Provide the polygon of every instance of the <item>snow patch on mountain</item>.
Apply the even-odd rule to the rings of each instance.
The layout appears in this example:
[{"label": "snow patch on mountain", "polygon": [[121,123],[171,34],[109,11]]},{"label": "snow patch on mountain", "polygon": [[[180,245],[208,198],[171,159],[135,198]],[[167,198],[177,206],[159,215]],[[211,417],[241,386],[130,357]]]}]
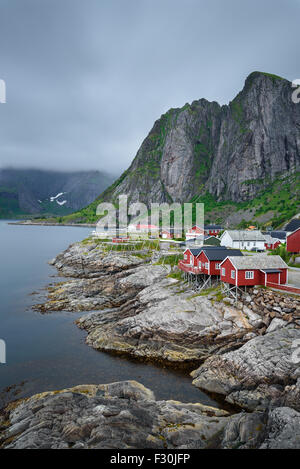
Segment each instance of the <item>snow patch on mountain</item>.
[{"label": "snow patch on mountain", "polygon": [[61,192],[59,193],[55,196],[50,197],[50,201],[52,202],[54,201],[61,196],[65,194],[64,192]]}]

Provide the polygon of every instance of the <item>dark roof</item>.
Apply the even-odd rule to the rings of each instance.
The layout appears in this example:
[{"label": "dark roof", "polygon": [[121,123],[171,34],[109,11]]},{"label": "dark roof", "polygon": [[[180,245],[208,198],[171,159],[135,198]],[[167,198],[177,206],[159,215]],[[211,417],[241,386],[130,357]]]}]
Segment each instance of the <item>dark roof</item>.
[{"label": "dark roof", "polygon": [[189,249],[190,251],[193,255],[194,256],[196,257],[202,250],[202,248],[197,248],[199,249]]},{"label": "dark roof", "polygon": [[[229,252],[236,251],[238,250],[230,250],[223,246],[201,246],[203,247],[195,248],[188,248],[191,253],[196,257],[202,250],[205,251],[212,251],[210,250],[219,251],[226,251],[227,253]],[[228,253],[227,255],[229,255]]]},{"label": "dark roof", "polygon": [[204,245],[207,245],[220,246],[220,241],[221,243],[220,239],[213,236],[207,236],[209,237],[205,237],[204,241]]},{"label": "dark roof", "polygon": [[236,249],[208,249],[204,246],[203,250],[205,253],[206,257],[210,260],[218,260],[223,261],[226,257],[231,256],[243,256],[242,252],[240,250]]},{"label": "dark roof", "polygon": [[282,239],[280,240],[285,240],[286,238],[286,231],[271,231],[270,233],[273,238]]},{"label": "dark roof", "polygon": [[286,231],[282,231],[283,230],[279,231],[267,231],[263,233],[272,237],[272,238],[276,238],[282,240],[286,240]]},{"label": "dark roof", "polygon": [[205,224],[204,229],[222,229],[222,226],[220,225],[216,225],[212,224],[210,225],[206,225]]},{"label": "dark roof", "polygon": [[226,251],[227,247],[223,246],[214,246],[206,245],[201,249],[219,249],[223,250],[225,249]]},{"label": "dark roof", "polygon": [[300,228],[300,219],[293,219],[286,225],[285,230],[291,232],[292,232]]},{"label": "dark roof", "polygon": [[261,269],[262,272],[267,273],[281,273],[282,271],[278,269]]}]

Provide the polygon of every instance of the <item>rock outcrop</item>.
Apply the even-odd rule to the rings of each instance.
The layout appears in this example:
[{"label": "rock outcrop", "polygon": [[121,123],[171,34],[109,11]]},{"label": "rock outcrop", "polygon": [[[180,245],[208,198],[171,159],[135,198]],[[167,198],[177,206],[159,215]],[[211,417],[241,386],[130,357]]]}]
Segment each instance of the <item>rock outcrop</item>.
[{"label": "rock outcrop", "polygon": [[252,289],[245,295],[241,295],[237,304],[231,298],[223,298],[218,289],[209,295],[191,290],[189,286],[169,276],[171,266],[157,263],[157,255],[151,263],[153,252],[145,250],[138,252],[107,251],[109,245],[91,240],[81,243],[75,243],[51,262],[62,276],[68,276],[74,278],[50,288],[48,302],[34,307],[43,312],[49,312],[62,310],[91,312],[76,321],[77,325],[88,332],[86,343],[98,350],[127,354],[142,359],[179,364],[198,364],[214,354],[221,354],[236,349],[254,337],[266,334],[289,325],[297,329],[300,329],[300,301],[276,292],[259,289]]},{"label": "rock outcrop", "polygon": [[153,202],[185,202],[207,191],[219,200],[231,200],[237,202],[251,199],[277,177],[299,171],[300,163],[300,107],[292,102],[292,88],[290,82],[277,76],[259,72],[254,72],[246,79],[244,88],[229,105],[221,106],[217,103],[201,99],[178,109],[171,109],[157,121],[144,141],[131,165],[113,186],[104,192],[101,197],[105,200],[115,200],[119,194],[127,194],[131,201],[139,201],[149,204]]},{"label": "rock outcrop", "polygon": [[300,304],[298,298],[258,288],[240,296],[236,304],[229,298],[224,298],[218,290],[210,290],[208,294],[196,293],[187,285],[169,275],[171,268],[169,264],[163,265],[152,252],[107,252],[108,244],[88,240],[75,244],[51,261],[61,275],[74,277],[51,288],[48,301],[36,308],[49,312],[55,310],[90,311],[75,322],[88,332],[86,342],[96,349],[126,354],[139,358],[177,365],[200,366],[192,372],[194,385],[208,392],[220,394],[229,403],[252,412],[229,415],[227,411],[198,404],[187,404],[171,401],[156,401],[152,392],[135,382],[80,386],[67,390],[45,393],[8,405],[0,417],[0,444],[4,448],[110,448],[119,449],[142,448],[300,448],[300,330],[299,326]]},{"label": "rock outcrop", "polygon": [[78,326],[88,332],[86,342],[96,349],[127,354],[140,358],[175,363],[187,363],[202,361],[214,353],[222,353],[240,346],[259,332],[259,328],[263,325],[261,317],[254,313],[246,315],[243,311],[214,297],[208,298],[194,292],[188,285],[168,276],[171,266],[148,262],[152,252],[138,257],[138,253],[106,252],[104,244],[91,242],[75,244],[51,262],[63,276],[72,276],[73,279],[50,288],[48,301],[44,304],[35,306],[41,311],[48,312],[57,310],[78,311],[92,311],[76,321]]},{"label": "rock outcrop", "polygon": [[300,411],[300,330],[291,325],[276,330],[261,337],[254,338],[237,350],[218,356],[211,357],[202,365],[192,373],[194,379],[193,384],[202,389],[215,392],[226,396],[227,401],[249,410],[265,409],[271,407],[288,406]]},{"label": "rock outcrop", "polygon": [[86,385],[64,390],[39,394],[25,400],[8,405],[0,417],[0,447],[6,449],[151,449],[253,448],[300,448],[300,412],[286,408],[278,408],[272,411],[263,413],[256,412],[251,414],[241,413],[231,416],[225,411],[200,404],[186,404],[174,401],[156,401],[152,392],[139,383],[131,381],[100,385]]}]

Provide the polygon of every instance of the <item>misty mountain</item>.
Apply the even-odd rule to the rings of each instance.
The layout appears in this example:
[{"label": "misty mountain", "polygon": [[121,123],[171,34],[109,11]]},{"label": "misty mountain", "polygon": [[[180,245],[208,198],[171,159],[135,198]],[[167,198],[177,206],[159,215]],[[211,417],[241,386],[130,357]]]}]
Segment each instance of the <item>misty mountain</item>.
[{"label": "misty mountain", "polygon": [[80,209],[92,202],[96,197],[101,192],[113,182],[113,176],[99,171],[89,171],[67,172],[51,171],[35,169],[0,169],[0,218],[9,218],[20,217],[24,215],[39,215],[43,216],[58,215],[64,215]]}]

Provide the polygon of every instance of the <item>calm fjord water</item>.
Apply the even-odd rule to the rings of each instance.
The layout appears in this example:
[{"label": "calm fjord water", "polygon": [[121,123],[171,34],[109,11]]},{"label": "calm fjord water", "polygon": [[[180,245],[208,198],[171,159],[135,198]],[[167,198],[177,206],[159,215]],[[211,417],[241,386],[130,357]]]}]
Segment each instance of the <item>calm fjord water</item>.
[{"label": "calm fjord water", "polygon": [[[185,402],[200,402],[212,405],[218,405],[202,392],[192,386],[190,377],[182,373],[113,356],[93,350],[84,343],[86,334],[74,325],[74,320],[84,314],[60,312],[44,315],[33,311],[31,307],[35,303],[42,302],[46,293],[44,287],[58,280],[55,269],[49,266],[47,262],[70,244],[88,236],[91,230],[87,228],[8,225],[6,221],[0,221],[0,338],[5,340],[7,348],[7,364],[0,364],[0,392],[8,386],[25,382],[18,397],[26,396],[39,392],[64,388],[80,384],[97,384],[129,379],[135,379],[153,390],[157,399],[173,399]],[[31,294],[38,291],[38,296]]]}]

